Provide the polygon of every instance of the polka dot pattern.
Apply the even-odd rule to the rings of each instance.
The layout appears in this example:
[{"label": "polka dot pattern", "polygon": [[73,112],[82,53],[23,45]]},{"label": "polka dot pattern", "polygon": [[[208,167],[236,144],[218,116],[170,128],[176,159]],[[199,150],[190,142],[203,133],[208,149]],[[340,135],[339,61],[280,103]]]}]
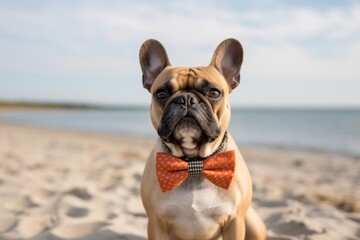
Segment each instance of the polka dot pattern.
[{"label": "polka dot pattern", "polygon": [[[171,190],[179,186],[188,176],[188,163],[180,158],[165,153],[159,152],[156,157],[156,172],[158,179],[159,184],[163,192]],[[227,189],[229,188],[234,175],[235,167],[235,151],[227,151],[225,152],[221,152],[203,161],[203,175],[210,181],[214,184],[222,188]]]},{"label": "polka dot pattern", "polygon": [[234,175],[235,167],[235,152],[233,151],[225,151],[227,152],[222,152],[213,156],[209,157],[208,159],[204,161],[204,167],[203,165],[204,170],[203,175],[209,180],[216,185],[220,187],[225,189],[229,189],[232,180]]}]

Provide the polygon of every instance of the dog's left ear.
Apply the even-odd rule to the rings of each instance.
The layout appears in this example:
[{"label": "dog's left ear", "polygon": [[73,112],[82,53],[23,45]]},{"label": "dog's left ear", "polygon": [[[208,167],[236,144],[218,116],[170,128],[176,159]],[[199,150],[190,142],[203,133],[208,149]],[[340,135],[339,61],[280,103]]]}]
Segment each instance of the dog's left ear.
[{"label": "dog's left ear", "polygon": [[243,50],[240,42],[235,39],[230,38],[225,40],[219,44],[215,51],[211,61],[210,65],[216,68],[222,74],[229,85],[232,89],[236,88],[240,81],[240,70],[243,60]]},{"label": "dog's left ear", "polygon": [[144,88],[148,89],[149,91],[153,83],[156,78],[161,72],[165,67],[170,66],[170,62],[165,49],[161,43],[154,39],[149,39],[143,43],[140,49],[139,55],[141,67],[143,74],[142,80]]}]

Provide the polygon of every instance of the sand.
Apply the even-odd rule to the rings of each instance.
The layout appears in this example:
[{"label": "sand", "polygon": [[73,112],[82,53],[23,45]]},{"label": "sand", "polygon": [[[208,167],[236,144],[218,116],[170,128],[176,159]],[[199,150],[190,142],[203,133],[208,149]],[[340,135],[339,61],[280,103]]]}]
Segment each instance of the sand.
[{"label": "sand", "polygon": [[[138,240],[146,239],[146,230],[147,218],[140,199],[139,190],[142,173],[147,156],[156,139],[120,137],[105,135],[42,129],[5,123],[0,123],[0,239],[87,239],[91,240],[124,239]],[[268,239],[323,239],[329,240],[360,239],[360,158],[324,153],[316,153],[274,149],[240,147],[252,174],[254,185],[253,205],[264,220],[268,228]]]}]

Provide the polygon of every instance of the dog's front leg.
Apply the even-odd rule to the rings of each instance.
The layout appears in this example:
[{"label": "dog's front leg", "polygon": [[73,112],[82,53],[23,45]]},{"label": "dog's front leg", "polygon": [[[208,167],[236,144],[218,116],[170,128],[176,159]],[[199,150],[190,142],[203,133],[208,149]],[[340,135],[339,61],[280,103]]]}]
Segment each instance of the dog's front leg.
[{"label": "dog's front leg", "polygon": [[240,217],[238,216],[230,222],[228,226],[224,229],[222,234],[223,238],[223,240],[244,240],[245,238],[245,221],[244,217]]},{"label": "dog's front leg", "polygon": [[169,240],[170,238],[169,234],[162,226],[162,225],[160,221],[157,217],[149,217],[148,228],[148,239],[151,240]]}]

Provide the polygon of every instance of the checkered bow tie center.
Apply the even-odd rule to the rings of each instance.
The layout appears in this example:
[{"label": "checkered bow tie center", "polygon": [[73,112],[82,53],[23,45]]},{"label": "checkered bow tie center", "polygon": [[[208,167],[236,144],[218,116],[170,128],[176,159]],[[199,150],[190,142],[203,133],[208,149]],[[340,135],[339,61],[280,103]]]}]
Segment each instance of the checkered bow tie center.
[{"label": "checkered bow tie center", "polygon": [[179,186],[184,180],[190,176],[195,176],[202,175],[217,186],[228,190],[234,175],[235,165],[235,151],[227,151],[225,152],[221,152],[201,161],[195,161],[187,162],[182,159],[166,153],[158,152],[156,158],[156,172],[159,184],[163,192],[169,191]]}]

